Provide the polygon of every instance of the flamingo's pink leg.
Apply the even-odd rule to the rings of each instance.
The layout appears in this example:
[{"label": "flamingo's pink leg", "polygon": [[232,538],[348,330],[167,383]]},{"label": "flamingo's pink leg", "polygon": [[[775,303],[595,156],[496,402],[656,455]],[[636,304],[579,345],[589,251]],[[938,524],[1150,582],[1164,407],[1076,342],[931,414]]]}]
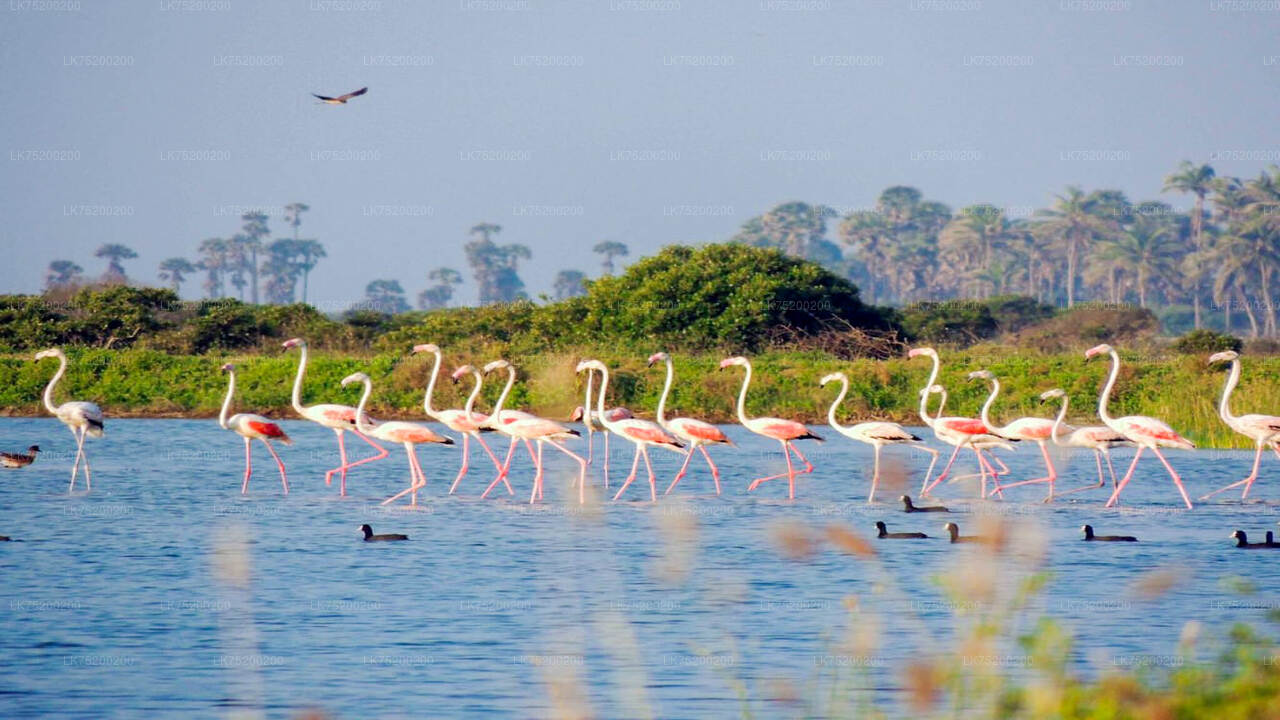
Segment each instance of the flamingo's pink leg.
[{"label": "flamingo's pink leg", "polygon": [[692,450],[686,453],[686,458],[674,478],[672,482],[663,495],[669,495],[671,492],[686,473],[687,468],[692,458]]},{"label": "flamingo's pink leg", "polygon": [[633,460],[633,464],[629,475],[623,485],[615,495],[613,499],[616,502],[634,480],[637,475],[641,449],[641,445],[637,444]]},{"label": "flamingo's pink leg", "polygon": [[[795,494],[795,472],[788,448],[794,451],[794,447],[788,441],[783,442],[784,455],[788,469],[789,491],[789,499],[794,500]],[[810,471],[813,466],[809,465]],[[808,464],[807,460],[804,461]]]},{"label": "flamingo's pink leg", "polygon": [[1180,493],[1188,509],[1192,509],[1193,507],[1180,478],[1157,447],[1153,447],[1152,450],[1164,466],[1169,473]]},{"label": "flamingo's pink leg", "polygon": [[1096,449],[1094,451],[1098,480],[1097,484],[1088,485],[1059,493],[1060,497],[1082,491],[1100,488],[1105,485],[1105,479],[1102,468],[1102,452]]},{"label": "flamingo's pink leg", "polygon": [[450,487],[449,494],[453,495],[461,480],[465,475],[469,467],[469,447],[470,433],[463,433],[463,443],[461,451],[462,455],[461,466],[457,476]]},{"label": "flamingo's pink leg", "polygon": [[389,456],[389,452],[383,447],[379,445],[370,438],[357,430],[352,430],[353,434],[364,441],[378,452],[377,454],[348,464],[344,467],[341,479],[341,483],[340,496],[346,496],[345,487],[346,471],[352,468],[371,462],[384,459]]},{"label": "flamingo's pink leg", "polygon": [[[491,459],[497,470],[502,471],[502,463],[498,460],[496,456],[480,434],[476,432],[475,438],[482,448]],[[510,496],[515,494],[505,474],[501,478]]]},{"label": "flamingo's pink leg", "polygon": [[538,499],[542,499],[543,491],[541,480],[541,450],[542,442],[538,441],[539,447],[537,458],[535,455],[532,443],[529,439],[524,439],[524,443],[532,459],[539,464],[539,473],[537,481],[534,484]]},{"label": "flamingo's pink leg", "polygon": [[591,465],[593,458],[593,440],[595,432],[588,423],[587,427],[588,437],[588,452],[586,458],[587,465]]},{"label": "flamingo's pink leg", "polygon": [[325,485],[331,485],[332,476],[336,473],[342,472],[343,481],[345,481],[345,477],[347,465],[347,456],[345,448],[344,431],[335,427],[334,431],[337,437],[340,455],[340,465],[337,467],[326,472],[325,477]]},{"label": "flamingo's pink leg", "polygon": [[[77,453],[73,463],[70,484],[68,492],[73,492],[76,478],[78,471],[81,458],[83,454],[84,433],[72,428],[70,430],[77,443]],[[86,484],[88,488],[88,480]]]},{"label": "flamingo's pink leg", "polygon": [[567,448],[554,441],[546,441],[553,447],[572,458],[580,465],[580,474],[578,483],[580,504],[585,504],[585,485],[586,461],[580,456],[567,449]]},{"label": "flamingo's pink leg", "polygon": [[1113,487],[1117,484],[1114,468],[1110,454],[1106,451],[1103,451],[1104,455],[1105,455],[1109,471],[1113,486]]},{"label": "flamingo's pink leg", "polygon": [[[1053,464],[1047,450],[1045,443],[1037,441],[1046,465],[1047,475],[1043,477],[1002,485],[996,479],[996,484],[999,489],[1006,489],[1031,484],[1048,482],[1049,486],[1049,493],[1044,501],[1047,502],[1052,500],[1054,496],[1054,483],[1057,476],[1056,469]],[[1101,478],[1101,470],[1099,465],[1099,474]]]},{"label": "flamingo's pink leg", "polygon": [[249,437],[244,437],[245,461],[245,472],[242,484],[242,495],[247,493],[247,489],[251,474],[251,441]]},{"label": "flamingo's pink leg", "polygon": [[[500,481],[506,482],[506,478],[515,450],[519,443],[519,439],[513,436],[505,458],[499,469],[499,473],[489,485],[481,496],[482,499],[487,498],[488,494],[497,484]],[[509,482],[506,487],[510,488]]]},{"label": "flamingo's pink leg", "polygon": [[406,455],[411,475],[411,482],[407,488],[384,500],[380,505],[387,505],[408,494],[413,493],[416,495],[418,479],[414,465],[414,458],[410,450],[411,446],[409,443],[405,443]]},{"label": "flamingo's pink leg", "polygon": [[926,477],[926,481],[919,495],[923,496],[927,496],[931,491],[935,487],[944,479],[947,477],[952,466],[957,457],[962,446],[961,444],[957,444],[950,457],[941,474],[935,478],[933,484],[929,484]]},{"label": "flamingo's pink leg", "polygon": [[606,430],[604,433],[604,456],[603,467],[604,485],[606,489],[610,487],[609,472],[609,463],[610,455],[609,446],[611,433]]},{"label": "flamingo's pink leg", "polygon": [[649,481],[651,492],[651,502],[656,502],[656,476],[652,468],[650,458],[647,452],[647,446],[641,446],[641,451],[649,477]]},{"label": "flamingo's pink leg", "polygon": [[1136,468],[1136,466],[1142,454],[1146,448],[1142,446],[1139,446],[1129,467],[1126,473],[1113,492],[1105,507],[1112,507],[1117,501],[1120,494],[1131,478]]},{"label": "flamingo's pink leg", "polygon": [[873,474],[870,492],[868,499],[868,503],[873,503],[875,494],[878,484],[880,461],[881,445],[877,443],[874,446]]},{"label": "flamingo's pink leg", "polygon": [[265,445],[277,463],[280,472],[283,489],[284,494],[288,494],[289,490],[287,481],[287,477],[284,464],[272,446],[270,442],[265,439],[262,439],[263,444]]},{"label": "flamingo's pink leg", "polygon": [[1258,444],[1255,453],[1255,457],[1250,475],[1240,481],[1233,483],[1203,496],[1199,500],[1203,501],[1219,493],[1244,485],[1245,489],[1241,497],[1242,500],[1246,498],[1251,486],[1258,476],[1261,456],[1264,446],[1263,444]]},{"label": "flamingo's pink leg", "polygon": [[923,445],[914,445],[915,448],[921,451],[929,453],[932,457],[931,461],[927,470],[924,485],[927,486],[930,478],[938,460],[941,452]]},{"label": "flamingo's pink leg", "polygon": [[705,446],[699,443],[698,447],[705,459],[711,471],[716,490],[717,497],[721,494],[720,479],[718,469],[712,460]]},{"label": "flamingo's pink leg", "polygon": [[805,463],[805,469],[798,472],[797,474],[803,474],[813,472],[814,467],[797,448],[794,444],[789,441],[786,444],[791,450],[801,461]]}]

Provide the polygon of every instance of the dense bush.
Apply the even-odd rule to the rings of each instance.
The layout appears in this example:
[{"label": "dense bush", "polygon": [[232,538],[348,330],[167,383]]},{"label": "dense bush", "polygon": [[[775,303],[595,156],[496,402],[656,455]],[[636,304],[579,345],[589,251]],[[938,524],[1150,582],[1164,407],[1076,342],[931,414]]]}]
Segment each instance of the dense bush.
[{"label": "dense bush", "polygon": [[1129,306],[1081,304],[1043,322],[1026,328],[1016,335],[1017,344],[1047,352],[1061,352],[1104,342],[1115,344],[1133,344],[1149,340],[1159,329],[1159,321],[1150,310]]},{"label": "dense bush", "polygon": [[1228,350],[1241,351],[1244,341],[1231,335],[1207,329],[1198,329],[1189,332],[1179,338],[1173,343],[1172,348],[1175,352],[1186,354],[1197,354],[1212,353]]},{"label": "dense bush", "polygon": [[909,337],[919,342],[965,346],[994,337],[998,330],[998,324],[990,309],[985,304],[974,301],[957,300],[953,301],[915,303],[904,308],[901,312],[902,327]]}]

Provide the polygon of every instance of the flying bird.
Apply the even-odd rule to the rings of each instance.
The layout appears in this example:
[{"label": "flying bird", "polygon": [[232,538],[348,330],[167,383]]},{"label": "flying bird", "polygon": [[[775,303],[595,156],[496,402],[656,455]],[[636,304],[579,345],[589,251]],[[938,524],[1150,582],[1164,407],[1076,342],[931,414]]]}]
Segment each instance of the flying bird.
[{"label": "flying bird", "polygon": [[351,98],[363,95],[368,91],[368,87],[363,87],[358,90],[354,91],[335,97],[330,97],[312,93],[314,97],[318,98],[322,102],[326,104],[346,104]]}]

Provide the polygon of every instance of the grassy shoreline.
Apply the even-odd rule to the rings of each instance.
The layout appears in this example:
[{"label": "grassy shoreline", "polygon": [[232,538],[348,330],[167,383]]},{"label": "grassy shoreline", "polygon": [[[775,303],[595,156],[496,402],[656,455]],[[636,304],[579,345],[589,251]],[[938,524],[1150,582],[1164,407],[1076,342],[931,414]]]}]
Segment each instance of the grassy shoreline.
[{"label": "grassy shoreline", "polygon": [[[218,366],[231,361],[239,366],[235,409],[289,418],[295,416],[289,402],[298,354],[246,355],[172,355],[150,350],[72,349],[68,373],[56,392],[57,403],[72,399],[97,401],[110,417],[209,418],[217,415],[227,386]],[[820,352],[778,351],[754,355],[755,373],[747,404],[748,414],[770,414],[822,425],[837,388],[817,386],[821,375],[839,370],[851,377],[851,392],[837,415],[844,422],[881,418],[918,425],[918,392],[931,369],[927,359],[842,360]],[[1002,391],[991,412],[996,423],[1027,415],[1053,416],[1059,405],[1039,403],[1039,393],[1055,386],[1067,390],[1071,400],[1070,422],[1096,425],[1096,396],[1109,368],[1104,360],[1086,363],[1079,353],[1043,354],[994,345],[944,353],[941,380],[950,393],[947,414],[977,414],[988,391],[985,383],[967,381],[967,372],[987,367],[1001,379]],[[1146,414],[1159,417],[1203,447],[1249,447],[1247,440],[1226,428],[1216,414],[1225,371],[1207,366],[1204,356],[1123,354],[1124,363],[1111,408],[1113,415]],[[588,348],[508,357],[520,371],[507,406],[524,408],[549,417],[566,417],[582,400],[582,384],[572,371],[579,358],[598,357],[615,369],[607,404],[624,406],[651,418],[665,377],[661,367],[646,368],[643,354],[620,354],[616,348]],[[339,386],[340,379],[356,369],[370,373],[375,383],[369,409],[380,418],[422,419],[422,398],[434,360],[429,356],[313,352],[303,393],[303,403],[332,402],[356,404],[360,391]],[[739,369],[718,370],[719,353],[674,356],[677,371],[668,413],[692,415],[716,422],[735,422],[734,403],[743,375]],[[0,354],[0,416],[44,416],[39,397],[56,368],[54,361],[33,362],[28,354]],[[1280,404],[1280,357],[1246,358],[1242,381],[1232,402],[1235,413],[1274,411]],[[470,380],[454,385],[443,372],[433,399],[436,407],[460,407],[471,387]],[[446,347],[445,372],[465,362],[479,365],[498,356],[498,352],[449,353]],[[506,377],[488,377],[479,409],[491,408]]]}]

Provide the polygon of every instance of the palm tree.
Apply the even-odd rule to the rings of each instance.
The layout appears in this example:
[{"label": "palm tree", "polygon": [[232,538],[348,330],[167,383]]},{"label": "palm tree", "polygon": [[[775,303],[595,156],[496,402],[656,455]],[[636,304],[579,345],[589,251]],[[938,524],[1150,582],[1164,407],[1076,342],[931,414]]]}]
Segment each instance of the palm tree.
[{"label": "palm tree", "polygon": [[507,302],[523,297],[524,284],[518,275],[519,260],[531,258],[531,251],[527,246],[519,244],[499,246],[492,241],[493,236],[501,231],[501,226],[489,223],[481,223],[471,228],[472,238],[464,247],[468,262],[471,266],[478,286],[480,304],[488,304],[496,302]]},{"label": "palm tree", "polygon": [[175,293],[180,293],[180,286],[186,279],[186,275],[196,271],[196,267],[190,262],[184,258],[178,257],[173,257],[160,262],[158,275],[160,279],[168,282]]},{"label": "palm tree", "polygon": [[1121,219],[1127,214],[1123,194],[1116,191],[1096,191],[1087,194],[1077,186],[1069,186],[1063,194],[1055,195],[1056,202],[1053,208],[1038,210],[1035,215],[1040,218],[1039,228],[1045,237],[1051,238],[1062,247],[1066,258],[1066,295],[1068,309],[1074,306],[1081,257],[1097,239],[1109,236],[1115,232]]},{"label": "palm tree", "polygon": [[295,264],[302,273],[303,285],[301,302],[308,303],[308,289],[309,273],[317,264],[319,260],[328,257],[325,248],[317,239],[302,239],[296,241],[295,248],[296,255]]},{"label": "palm tree", "polygon": [[95,257],[108,259],[108,266],[102,277],[102,282],[113,284],[127,284],[127,277],[120,261],[138,257],[137,253],[129,247],[122,244],[109,243],[99,247],[95,253]]},{"label": "palm tree", "polygon": [[420,309],[429,310],[447,307],[454,293],[454,286],[462,283],[462,276],[458,271],[447,267],[439,267],[428,273],[428,278],[433,284],[419,294],[418,303]]},{"label": "palm tree", "polygon": [[1212,260],[1217,269],[1213,289],[1214,301],[1224,307],[1226,322],[1226,332],[1231,332],[1231,303],[1238,302],[1245,311],[1251,328],[1251,337],[1255,338],[1259,336],[1259,328],[1253,305],[1248,299],[1251,295],[1253,281],[1257,275],[1252,241],[1235,235],[1226,235],[1220,238],[1212,253]]},{"label": "palm tree", "polygon": [[553,286],[558,300],[562,300],[577,296],[586,295],[584,284],[586,278],[585,274],[576,270],[560,270],[556,276]]},{"label": "palm tree", "polygon": [[265,279],[264,289],[268,303],[281,304],[295,303],[297,279],[301,271],[299,264],[295,260],[298,250],[299,241],[286,238],[282,238],[273,241],[266,246],[267,258],[262,263],[260,269]]},{"label": "palm tree", "polygon": [[[1183,161],[1177,171],[1165,177],[1162,192],[1192,193],[1195,197],[1191,220],[1192,242],[1196,251],[1203,251],[1205,248],[1203,236],[1204,200],[1213,187],[1215,175],[1214,169],[1207,164],[1197,165],[1189,161]],[[1188,278],[1193,300],[1194,326],[1198,330],[1201,326],[1202,274],[1196,273]]]},{"label": "palm tree", "polygon": [[259,303],[259,277],[258,254],[264,247],[264,240],[270,233],[267,223],[269,218],[265,213],[254,211],[242,215],[243,226],[241,235],[236,236],[242,244],[245,255],[246,268],[250,276],[251,290],[250,300],[254,305]]},{"label": "palm tree", "polygon": [[228,267],[228,241],[222,238],[207,238],[201,242],[198,248],[201,258],[197,265],[197,269],[206,271],[206,279],[203,286],[210,299],[222,298],[225,294],[224,275]]},{"label": "palm tree", "polygon": [[[1119,234],[1110,237],[1100,253],[1100,258],[1112,262],[1112,266],[1124,269],[1132,273],[1140,307],[1147,308],[1147,295],[1152,279],[1161,280],[1173,277],[1184,252],[1176,232],[1176,227],[1170,220],[1173,210],[1163,203],[1143,203],[1137,209],[1133,222],[1127,224]],[[1113,302],[1120,301],[1118,295],[1113,294]]]},{"label": "palm tree", "polygon": [[627,256],[629,252],[627,247],[624,243],[613,241],[603,241],[593,246],[593,252],[603,256],[602,265],[604,276],[612,275],[614,271],[614,264],[613,260],[615,256]]},{"label": "palm tree", "polygon": [[[1012,235],[1011,226],[1002,209],[989,204],[980,204],[964,208],[942,229],[938,239],[943,260],[957,267],[973,284],[970,293],[972,297],[981,297],[985,289],[986,295],[997,291],[992,281],[998,277],[1003,279],[1009,268],[999,273],[992,274],[985,272],[992,267],[996,253],[1001,252]],[[977,280],[980,275],[984,280]]]},{"label": "palm tree", "polygon": [[80,281],[83,268],[74,262],[67,260],[53,260],[49,265],[46,274],[46,290],[72,285]]},{"label": "palm tree", "polygon": [[406,312],[410,309],[404,295],[404,291],[399,282],[393,279],[378,279],[370,282],[366,287],[366,295],[365,304],[368,308],[387,314],[395,314]]}]

